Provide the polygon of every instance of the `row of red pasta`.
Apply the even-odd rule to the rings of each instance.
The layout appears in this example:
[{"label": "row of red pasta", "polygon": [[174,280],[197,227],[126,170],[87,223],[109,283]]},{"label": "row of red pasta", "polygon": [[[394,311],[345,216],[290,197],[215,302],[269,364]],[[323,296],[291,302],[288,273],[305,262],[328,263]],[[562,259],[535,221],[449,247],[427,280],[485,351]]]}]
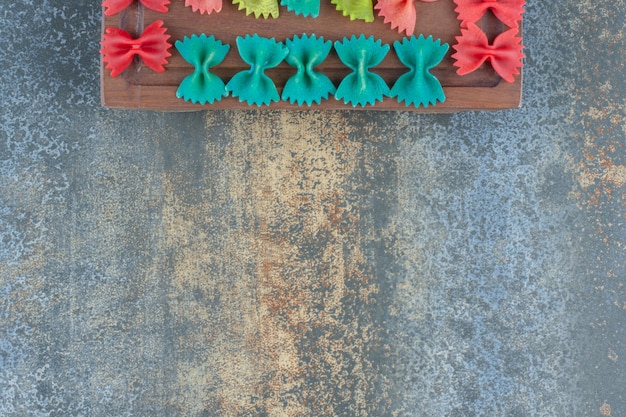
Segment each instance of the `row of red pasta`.
[{"label": "row of red pasta", "polygon": [[[194,67],[193,72],[183,79],[176,94],[179,98],[201,104],[212,103],[230,94],[251,105],[266,105],[281,99],[298,105],[318,103],[332,95],[346,104],[365,106],[374,104],[385,96],[394,97],[408,105],[427,107],[446,100],[440,81],[430,71],[440,64],[449,49],[448,44],[419,35],[394,42],[393,46],[398,59],[407,67],[407,71],[398,77],[391,88],[381,76],[370,70],[381,63],[390,50],[390,46],[363,34],[334,42],[314,35],[295,36],[282,42],[254,34],[236,38],[236,44],[240,57],[249,67],[237,73],[226,83],[210,70],[223,62],[231,46],[204,34],[178,39],[175,46],[182,58]],[[137,57],[148,67],[157,72],[163,72],[171,55],[168,31],[160,20],[149,25],[139,37],[135,38],[120,28],[107,27],[102,44],[103,61],[113,78],[122,74]],[[474,24],[469,29],[471,35],[458,37],[453,57],[459,75],[474,71],[488,60],[504,80],[512,82],[522,64],[521,39],[503,32],[494,43],[500,45],[502,53],[490,49],[484,54],[487,38]],[[333,47],[339,59],[351,72],[340,81],[337,88],[327,75],[315,69],[327,58]],[[286,82],[280,97],[274,81],[264,72],[284,61],[296,70]]]},{"label": "row of red pasta", "polygon": [[[390,24],[392,28],[410,35],[414,33],[416,20],[416,11],[414,0],[378,0],[375,6],[372,0],[331,0],[337,9],[352,20],[374,21],[374,10],[378,10],[378,15],[384,18],[384,22]],[[516,27],[523,11],[524,0],[454,0],[456,11],[462,27],[467,27],[467,23],[475,23],[489,10],[505,24],[512,28]],[[240,10],[245,10],[246,15],[253,14],[257,17],[270,17],[277,18],[279,14],[279,0],[233,0]],[[319,15],[320,7],[320,0],[280,0],[280,5],[286,7],[288,11],[302,16],[315,18]],[[185,0],[185,6],[191,7],[194,12],[211,14],[220,12],[222,8],[222,0]],[[110,16],[120,12],[132,4],[135,0],[104,0],[105,15]],[[145,7],[163,13],[167,12],[171,0],[138,0]],[[434,2],[438,0],[420,0],[424,2]]]}]

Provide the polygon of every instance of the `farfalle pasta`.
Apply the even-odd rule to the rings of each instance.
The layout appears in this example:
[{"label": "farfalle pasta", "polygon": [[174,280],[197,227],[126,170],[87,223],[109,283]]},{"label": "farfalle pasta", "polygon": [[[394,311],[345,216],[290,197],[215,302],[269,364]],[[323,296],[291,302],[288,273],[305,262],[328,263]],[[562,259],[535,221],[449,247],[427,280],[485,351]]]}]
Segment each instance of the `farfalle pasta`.
[{"label": "farfalle pasta", "polygon": [[341,81],[335,95],[337,100],[343,99],[345,104],[350,103],[353,107],[370,105],[374,105],[377,100],[382,101],[384,96],[389,95],[389,88],[383,78],[369,70],[382,62],[390,48],[388,44],[382,44],[381,40],[374,40],[373,36],[366,38],[362,33],[358,38],[353,35],[350,39],[344,38],[343,42],[336,41],[334,45],[336,52],[343,63],[353,71]]},{"label": "farfalle pasta", "polygon": [[461,29],[461,36],[456,36],[457,44],[452,47],[457,51],[451,56],[455,60],[454,65],[458,67],[457,74],[464,75],[472,72],[479,68],[484,62],[489,61],[494,70],[507,82],[514,82],[514,76],[519,74],[518,68],[522,68],[522,60],[525,56],[522,52],[523,46],[521,43],[522,38],[517,36],[518,30],[517,28],[510,29],[498,35],[490,45],[485,33],[473,23],[468,23],[468,29]]},{"label": "farfalle pasta", "polygon": [[279,17],[279,5],[277,0],[233,0],[233,4],[238,5],[238,10],[245,10],[246,15],[254,14],[256,18],[262,17],[267,19],[268,17],[277,18]]},{"label": "farfalle pasta", "polygon": [[320,0],[281,0],[281,5],[287,7],[287,11],[306,17],[311,17],[315,18],[319,16],[320,8]]},{"label": "farfalle pasta", "polygon": [[285,60],[290,65],[297,68],[297,72],[287,80],[282,93],[282,99],[291,103],[297,102],[298,105],[305,103],[309,106],[315,101],[319,105],[322,99],[328,99],[328,96],[335,93],[336,89],[330,79],[325,75],[314,70],[314,67],[322,63],[327,57],[332,47],[332,41],[325,41],[323,37],[317,38],[314,34],[310,37],[304,34],[300,37],[296,36],[292,39],[286,40],[286,46],[289,52]]},{"label": "farfalle pasta", "polygon": [[214,12],[219,13],[222,8],[222,0],[185,0],[185,7],[191,7],[193,12],[198,12],[201,14],[210,14]]},{"label": "farfalle pasta", "polygon": [[407,36],[414,32],[416,20],[416,11],[414,3],[414,0],[379,0],[374,8],[378,10],[378,15],[384,18],[384,23],[391,23],[391,29],[397,29],[398,33],[406,32]]},{"label": "farfalle pasta", "polygon": [[[414,0],[378,0],[378,1],[374,8],[378,11],[378,16],[384,17],[384,23],[388,23],[391,24],[391,29],[396,29],[400,33],[405,32],[408,36],[414,33],[416,21],[416,10]],[[420,0],[423,2],[433,2],[438,0]]]},{"label": "farfalle pasta", "polygon": [[225,84],[218,76],[210,72],[209,69],[221,63],[229,52],[230,46],[225,44],[211,36],[207,37],[205,34],[197,35],[194,34],[190,37],[184,37],[183,41],[176,41],[175,46],[181,55],[186,61],[194,66],[194,72],[183,79],[176,93],[177,97],[193,103],[203,104],[208,103],[212,104],[228,94]]},{"label": "farfalle pasta", "polygon": [[[105,8],[105,12],[104,12],[106,16],[111,16],[121,12],[132,4],[136,0],[104,0],[102,4]],[[168,11],[168,5],[170,4],[170,0],[138,0],[142,5],[148,8],[159,12],[164,13]]]},{"label": "farfalle pasta", "polygon": [[281,63],[288,54],[287,48],[281,43],[272,38],[271,39],[260,37],[255,34],[253,36],[237,37],[236,41],[239,53],[244,62],[251,66],[248,70],[241,71],[234,75],[232,79],[226,85],[227,90],[242,101],[259,106],[269,104],[274,101],[279,101],[280,97],[276,87],[272,79],[265,74],[265,70],[271,68],[275,67]]},{"label": "farfalle pasta", "polygon": [[374,20],[373,7],[372,0],[331,0],[331,3],[335,5],[337,10],[342,12],[343,16],[349,17],[351,21],[354,20],[362,20],[366,22],[373,22]]},{"label": "farfalle pasta", "polygon": [[510,27],[514,28],[518,26],[518,22],[522,19],[522,15],[524,11],[525,0],[453,0],[457,6],[455,10],[458,14],[458,18],[461,22],[461,27],[468,27],[468,23],[474,23],[481,19],[487,11],[491,11],[501,22]]},{"label": "farfalle pasta", "polygon": [[107,28],[105,32],[103,41],[101,42],[102,48],[100,52],[103,56],[103,61],[107,64],[106,68],[111,70],[111,77],[116,77],[126,70],[132,62],[135,56],[139,56],[144,64],[156,72],[164,72],[164,66],[168,63],[167,58],[171,56],[168,50],[172,45],[167,41],[171,36],[166,34],[167,29],[163,27],[163,21],[157,20],[147,27],[142,34],[138,38],[134,38],[127,32],[119,28]]},{"label": "farfalle pasta", "polygon": [[402,42],[394,41],[394,48],[398,57],[402,63],[411,70],[398,78],[390,92],[390,97],[397,97],[400,102],[406,102],[407,106],[413,104],[417,107],[421,105],[426,107],[445,101],[445,95],[440,82],[430,71],[442,61],[449,48],[448,44],[433,40],[432,36],[425,38],[422,34],[418,37],[404,38]]}]

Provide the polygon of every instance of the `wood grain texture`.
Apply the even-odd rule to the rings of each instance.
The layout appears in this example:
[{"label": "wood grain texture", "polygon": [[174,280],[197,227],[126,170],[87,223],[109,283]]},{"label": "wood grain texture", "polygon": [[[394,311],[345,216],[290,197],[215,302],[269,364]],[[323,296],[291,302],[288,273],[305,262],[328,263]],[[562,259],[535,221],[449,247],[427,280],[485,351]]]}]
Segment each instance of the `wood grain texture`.
[{"label": "wood grain texture", "polygon": [[[280,41],[305,33],[319,35],[334,42],[352,34],[372,35],[390,45],[404,37],[378,17],[373,23],[351,21],[340,14],[330,2],[322,2],[320,16],[314,19],[296,16],[282,8],[278,19],[257,19],[225,1],[221,13],[209,15],[194,13],[179,0],[171,4],[169,13],[162,14],[134,5],[118,15],[103,18],[102,32],[108,27],[120,27],[134,35],[139,35],[145,26],[158,19],[163,20],[173,43],[193,34],[204,33],[211,35],[231,45],[231,50],[224,61],[211,70],[226,82],[236,73],[249,67],[238,56],[235,43],[236,37],[255,33],[265,37],[273,37]],[[432,71],[444,88],[447,101],[427,108],[407,106],[393,98],[386,98],[374,106],[354,107],[332,98],[312,107],[300,106],[283,101],[272,103],[269,107],[275,109],[352,109],[434,112],[454,112],[462,110],[494,110],[520,107],[522,76],[517,76],[515,83],[506,83],[486,64],[473,73],[462,77],[457,75],[451,56],[455,51],[451,47],[442,63]],[[180,55],[173,46],[165,73],[157,73],[144,66],[138,59],[120,77],[112,78],[101,62],[101,96],[104,107],[147,109],[173,111],[188,111],[208,109],[250,109],[249,105],[233,97],[227,97],[213,104],[198,105],[175,98],[179,83],[194,69]],[[443,1],[432,3],[416,2],[417,20],[415,34],[430,35],[452,46],[461,31],[452,2]],[[392,46],[384,61],[372,71],[378,74],[391,86],[399,76],[409,70],[398,60]],[[327,75],[336,86],[349,72],[333,49],[327,59],[317,69]],[[275,81],[280,94],[287,79],[296,71],[284,62],[266,73]],[[487,34],[494,35],[504,30],[502,24],[489,13],[480,23]]]}]

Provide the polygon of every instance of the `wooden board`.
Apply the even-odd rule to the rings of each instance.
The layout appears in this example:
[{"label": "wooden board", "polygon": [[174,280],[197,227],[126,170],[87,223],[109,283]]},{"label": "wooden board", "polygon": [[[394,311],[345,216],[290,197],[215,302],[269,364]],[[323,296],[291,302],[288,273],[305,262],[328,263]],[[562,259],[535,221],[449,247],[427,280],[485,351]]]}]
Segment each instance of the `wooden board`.
[{"label": "wooden board", "polygon": [[[383,23],[383,18],[377,16],[374,22],[352,21],[345,17],[327,0],[323,0],[319,18],[312,19],[294,15],[281,6],[278,19],[257,19],[238,10],[236,6],[225,0],[222,11],[210,15],[195,13],[180,0],[173,0],[166,14],[151,11],[136,2],[120,14],[103,18],[102,32],[107,27],[120,27],[135,36],[141,34],[143,28],[156,20],[163,20],[173,43],[193,34],[207,33],[231,45],[231,50],[222,64],[211,69],[226,82],[236,73],[249,67],[240,59],[235,43],[236,37],[255,33],[264,37],[273,37],[280,41],[304,33],[317,35],[333,41],[340,40],[353,34],[373,35],[392,46],[384,61],[371,70],[378,74],[391,86],[399,76],[409,70],[396,57],[392,44],[404,36]],[[473,73],[458,77],[451,57],[456,36],[460,35],[460,27],[454,11],[455,5],[451,0],[441,0],[429,3],[416,1],[417,17],[415,35],[423,34],[448,43],[450,48],[442,63],[431,72],[439,79],[446,95],[446,101],[427,108],[407,106],[393,98],[386,98],[374,106],[354,107],[332,97],[319,105],[299,106],[282,101],[261,108],[288,109],[353,109],[433,112],[453,112],[463,110],[493,110],[520,107],[522,77],[517,75],[514,83],[504,82],[487,63]],[[172,111],[188,111],[210,109],[257,109],[231,96],[213,104],[199,105],[176,98],[175,94],[179,84],[194,69],[180,55],[173,46],[168,64],[164,73],[157,73],[144,66],[138,58],[121,76],[112,78],[101,62],[101,93],[104,107]],[[349,70],[340,61],[333,49],[326,60],[317,69],[327,75],[337,86]],[[284,62],[277,67],[266,72],[275,82],[280,93],[285,82],[296,70]],[[493,15],[488,14],[478,23],[491,38],[506,29]]]}]

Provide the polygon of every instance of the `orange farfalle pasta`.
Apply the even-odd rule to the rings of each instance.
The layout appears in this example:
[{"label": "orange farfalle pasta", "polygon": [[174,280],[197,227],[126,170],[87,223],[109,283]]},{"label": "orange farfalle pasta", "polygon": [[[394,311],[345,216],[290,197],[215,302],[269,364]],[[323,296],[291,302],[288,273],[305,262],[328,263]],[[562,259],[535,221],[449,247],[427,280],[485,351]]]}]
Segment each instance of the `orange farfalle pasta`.
[{"label": "orange farfalle pasta", "polygon": [[[384,23],[391,23],[391,29],[396,29],[400,33],[404,32],[410,36],[414,32],[416,21],[416,9],[413,0],[379,0],[374,7],[378,12],[378,16],[384,17]],[[423,2],[433,2],[438,0],[420,0]]]},{"label": "orange farfalle pasta", "polygon": [[515,75],[519,74],[518,68],[522,67],[522,59],[526,56],[522,53],[523,47],[521,43],[522,38],[517,36],[518,30],[517,28],[510,29],[498,35],[494,40],[492,44],[489,44],[488,39],[485,33],[473,23],[468,23],[468,29],[461,29],[462,36],[456,36],[457,44],[452,47],[457,51],[451,56],[455,60],[454,66],[458,67],[457,74],[462,75],[468,74],[478,69],[485,61],[489,61],[494,70],[507,82],[513,82]]},{"label": "orange farfalle pasta", "polygon": [[525,0],[454,0],[454,3],[457,4],[456,11],[462,27],[467,27],[469,23],[474,23],[481,19],[489,9],[501,22],[510,27],[514,28],[518,26],[518,22],[522,19],[522,15],[524,11]]},{"label": "orange farfalle pasta", "polygon": [[201,14],[205,13],[210,14],[213,12],[219,13],[222,9],[222,0],[185,0],[185,7],[191,7],[193,12],[198,12]]}]

